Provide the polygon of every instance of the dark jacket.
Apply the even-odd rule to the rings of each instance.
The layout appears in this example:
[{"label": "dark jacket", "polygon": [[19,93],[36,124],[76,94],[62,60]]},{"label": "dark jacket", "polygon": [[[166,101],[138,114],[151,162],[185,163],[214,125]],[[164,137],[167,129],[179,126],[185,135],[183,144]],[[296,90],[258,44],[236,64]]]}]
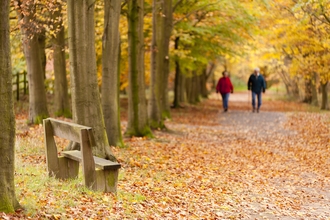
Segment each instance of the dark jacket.
[{"label": "dark jacket", "polygon": [[229,77],[221,77],[218,82],[216,89],[216,91],[222,93],[220,94],[224,94],[228,93],[233,92],[233,86]]},{"label": "dark jacket", "polygon": [[253,92],[258,93],[265,92],[266,87],[266,83],[263,76],[260,73],[257,77],[255,74],[251,74],[248,81],[248,90],[252,90]]}]

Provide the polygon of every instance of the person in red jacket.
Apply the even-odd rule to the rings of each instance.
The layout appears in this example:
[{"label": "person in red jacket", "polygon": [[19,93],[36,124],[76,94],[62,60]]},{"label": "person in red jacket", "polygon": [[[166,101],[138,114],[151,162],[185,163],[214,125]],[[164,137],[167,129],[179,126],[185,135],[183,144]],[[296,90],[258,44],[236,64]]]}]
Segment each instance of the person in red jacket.
[{"label": "person in red jacket", "polygon": [[229,97],[230,93],[233,93],[233,89],[234,89],[230,79],[228,76],[228,73],[229,72],[225,71],[221,74],[224,75],[220,78],[216,87],[216,92],[221,94],[223,103],[224,112],[227,112],[228,110],[228,105]]}]

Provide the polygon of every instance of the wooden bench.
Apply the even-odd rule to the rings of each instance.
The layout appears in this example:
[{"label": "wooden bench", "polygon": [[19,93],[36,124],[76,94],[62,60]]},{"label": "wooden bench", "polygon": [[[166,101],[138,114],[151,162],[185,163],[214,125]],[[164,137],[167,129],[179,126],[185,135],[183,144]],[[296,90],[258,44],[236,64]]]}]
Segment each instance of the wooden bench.
[{"label": "wooden bench", "polygon": [[[93,156],[91,147],[95,145],[95,142],[91,127],[76,124],[62,121],[51,118],[43,119],[43,122],[45,137],[46,159],[49,176],[54,176],[61,179],[76,178],[78,177],[79,169],[79,162],[83,163],[82,164],[84,180],[86,186],[93,190],[116,193],[117,187],[119,169],[121,166],[119,163],[110,161],[99,157]],[[62,151],[60,155],[58,155],[57,147],[55,141],[54,136],[58,137],[79,143],[81,147],[81,151],[73,150],[75,151]]]}]

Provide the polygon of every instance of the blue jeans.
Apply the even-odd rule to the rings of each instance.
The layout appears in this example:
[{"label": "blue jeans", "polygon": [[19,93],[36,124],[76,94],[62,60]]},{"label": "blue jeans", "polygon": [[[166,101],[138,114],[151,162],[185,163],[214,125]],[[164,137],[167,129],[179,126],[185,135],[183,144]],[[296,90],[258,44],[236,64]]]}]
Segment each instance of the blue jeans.
[{"label": "blue jeans", "polygon": [[256,95],[257,97],[257,103],[258,109],[259,109],[262,103],[262,97],[261,92],[257,93],[256,93],[252,91],[252,106],[255,110],[256,104]]},{"label": "blue jeans", "polygon": [[229,97],[230,93],[224,93],[226,94],[221,94],[223,103],[223,107],[224,109],[228,109],[228,105]]}]

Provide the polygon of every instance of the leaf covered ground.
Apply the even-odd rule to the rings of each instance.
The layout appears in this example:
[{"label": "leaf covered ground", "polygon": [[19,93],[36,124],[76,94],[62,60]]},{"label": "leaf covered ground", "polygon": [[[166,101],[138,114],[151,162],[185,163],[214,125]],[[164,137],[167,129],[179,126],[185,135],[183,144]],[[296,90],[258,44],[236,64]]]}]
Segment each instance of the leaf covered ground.
[{"label": "leaf covered ground", "polygon": [[[24,114],[17,117],[16,166],[15,176],[17,196],[24,208],[13,215],[0,214],[0,218],[7,219],[330,219],[330,122],[329,113],[308,111],[305,105],[280,101],[272,101],[266,94],[261,113],[252,113],[246,94],[233,94],[230,99],[230,109],[228,113],[222,113],[220,100],[215,95],[197,105],[172,110],[172,119],[165,122],[170,131],[155,131],[156,139],[136,138],[126,139],[127,148],[112,148],[122,166],[120,173],[117,194],[93,192],[83,187],[81,174],[77,180],[61,181],[47,177],[42,126],[27,127],[24,123]],[[126,123],[125,110],[122,115],[122,125],[124,131]],[[58,140],[59,148],[65,144]]]}]

